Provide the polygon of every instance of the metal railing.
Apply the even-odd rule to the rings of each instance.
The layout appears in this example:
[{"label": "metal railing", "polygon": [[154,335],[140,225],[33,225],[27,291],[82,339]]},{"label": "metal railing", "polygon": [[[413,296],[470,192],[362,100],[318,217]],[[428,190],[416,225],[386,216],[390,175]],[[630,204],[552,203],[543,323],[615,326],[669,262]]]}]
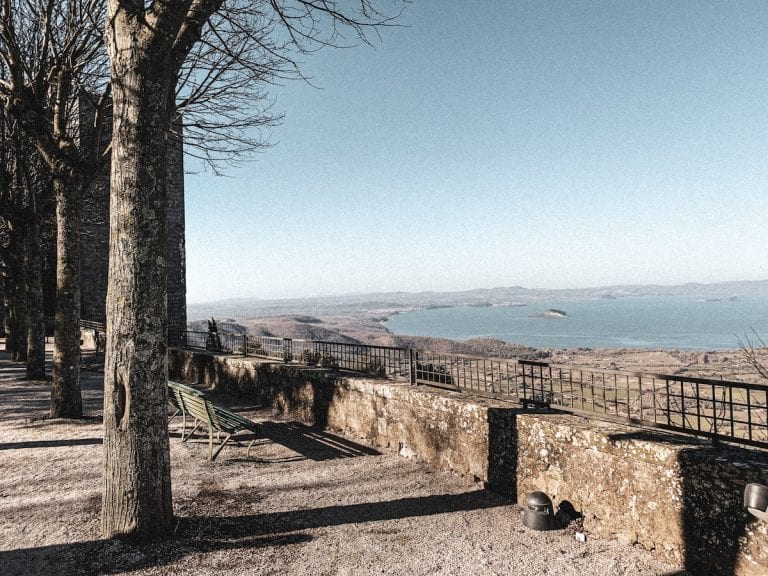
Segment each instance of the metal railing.
[{"label": "metal railing", "polygon": [[408,349],[402,348],[330,342],[325,341],[312,341],[311,352],[304,352],[304,360],[308,359],[320,365],[330,364],[339,369],[348,370],[378,376],[408,377],[410,370],[409,354]]},{"label": "metal railing", "polygon": [[80,320],[80,330],[97,330],[101,332],[106,332],[106,327],[104,323],[95,321],[85,320]]},{"label": "metal railing", "polygon": [[499,397],[517,398],[520,379],[520,371],[517,359],[505,359],[455,354],[445,354],[414,350],[410,354],[412,364],[411,371],[411,384],[433,386],[455,390],[472,392]]},{"label": "metal railing", "polygon": [[409,367],[408,349],[402,348],[283,338],[206,332],[184,331],[176,334],[169,334],[169,344],[180,348],[238,355],[297,363],[325,368],[347,370],[378,376],[408,377]]},{"label": "metal railing", "polygon": [[658,427],[709,438],[768,448],[768,386],[764,385],[684,376],[593,369],[525,360],[438,353],[412,349],[305,340],[186,331],[169,337],[171,346],[291,362],[311,366],[406,379],[410,384],[430,386],[491,396],[521,403],[525,407],[549,408],[636,425]]},{"label": "metal railing", "polygon": [[629,423],[653,426],[718,439],[735,441],[744,444],[768,447],[768,386],[748,383],[671,375],[632,372],[597,370],[520,360],[521,384],[519,395],[523,404],[542,405],[568,411],[600,416]]}]

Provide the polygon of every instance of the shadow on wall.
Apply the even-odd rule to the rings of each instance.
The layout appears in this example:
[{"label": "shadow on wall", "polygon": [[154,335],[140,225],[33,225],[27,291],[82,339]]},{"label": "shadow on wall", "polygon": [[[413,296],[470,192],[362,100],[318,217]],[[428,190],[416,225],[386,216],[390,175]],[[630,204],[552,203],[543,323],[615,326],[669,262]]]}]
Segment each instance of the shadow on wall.
[{"label": "shadow on wall", "polygon": [[513,501],[517,502],[518,433],[517,426],[517,416],[521,411],[507,408],[488,408],[488,477],[486,485],[489,490],[509,498]]},{"label": "shadow on wall", "polygon": [[[746,484],[753,482],[765,483],[768,479],[768,473],[745,467],[736,471],[723,460],[723,449],[709,447],[698,449],[684,449],[678,455],[683,481],[683,524],[686,549],[685,558],[685,568],[694,574],[713,574],[730,575],[736,573],[743,540],[748,526],[760,522],[743,509],[743,494]],[[735,461],[748,461],[755,456],[747,450],[734,448],[727,451]]]},{"label": "shadow on wall", "polygon": [[691,439],[655,431],[639,431],[631,433],[611,436],[611,440],[642,440],[684,446],[676,453],[682,482],[682,523],[684,543],[684,568],[689,574],[705,575],[730,576],[736,573],[748,529],[759,522],[745,511],[742,506],[744,488],[749,482],[768,483],[768,463],[762,452],[730,446],[715,446],[703,444],[699,447],[691,447]]},{"label": "shadow on wall", "polygon": [[303,422],[323,426],[327,425],[329,405],[333,398],[334,382],[338,375],[323,369],[265,361],[246,360],[242,362],[228,362],[228,357],[199,352],[188,354],[173,351],[169,356],[169,377],[193,384],[199,387],[250,399],[284,414],[290,413]]}]

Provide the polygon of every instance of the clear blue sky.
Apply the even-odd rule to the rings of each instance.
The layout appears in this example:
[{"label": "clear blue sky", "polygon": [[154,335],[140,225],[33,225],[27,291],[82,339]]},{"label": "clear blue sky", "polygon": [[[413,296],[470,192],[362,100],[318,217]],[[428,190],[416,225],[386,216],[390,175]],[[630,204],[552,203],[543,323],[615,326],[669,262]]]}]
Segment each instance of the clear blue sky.
[{"label": "clear blue sky", "polygon": [[415,0],[404,12],[401,28],[384,30],[375,47],[322,51],[307,58],[304,70],[322,90],[297,81],[275,89],[276,106],[286,117],[271,135],[275,146],[223,178],[191,174],[186,177],[188,297],[190,303],[229,297],[275,298],[382,291],[456,290],[511,285],[557,288],[636,283],[705,282],[768,279],[766,252],[768,201],[768,1],[550,2]]}]

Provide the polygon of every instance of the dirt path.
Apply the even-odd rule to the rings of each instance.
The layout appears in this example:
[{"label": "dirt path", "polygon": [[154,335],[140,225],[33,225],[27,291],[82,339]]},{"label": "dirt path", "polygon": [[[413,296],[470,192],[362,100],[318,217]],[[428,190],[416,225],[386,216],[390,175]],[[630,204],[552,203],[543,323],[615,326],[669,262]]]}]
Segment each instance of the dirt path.
[{"label": "dirt path", "polygon": [[351,440],[293,422],[274,420],[271,414],[254,406],[231,406],[254,420],[266,420],[262,436],[247,457],[245,448],[227,447],[213,464],[206,462],[207,445],[180,443],[177,420],[171,425],[174,507],[179,520],[174,536],[160,543],[137,543],[98,539],[101,483],[101,374],[83,371],[83,389],[88,418],[82,421],[47,420],[49,383],[22,380],[23,368],[0,353],[0,573],[6,575],[191,574],[328,575],[409,574],[516,575],[555,574],[584,576],[678,574],[673,567],[660,563],[645,551],[594,538],[582,545],[567,531],[533,532],[523,527],[519,508],[459,476],[433,471],[421,462],[377,451]]}]

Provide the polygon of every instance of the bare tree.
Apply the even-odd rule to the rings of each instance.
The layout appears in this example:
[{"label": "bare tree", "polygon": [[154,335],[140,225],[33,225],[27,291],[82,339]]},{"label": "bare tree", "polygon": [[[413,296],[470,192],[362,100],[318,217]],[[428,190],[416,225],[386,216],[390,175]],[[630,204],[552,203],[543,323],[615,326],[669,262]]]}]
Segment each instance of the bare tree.
[{"label": "bare tree", "polygon": [[[82,417],[82,404],[79,379],[80,263],[80,215],[83,192],[93,178],[104,155],[101,133],[109,92],[106,58],[100,31],[103,25],[104,0],[0,0],[0,103],[22,128],[46,164],[51,176],[56,202],[57,244],[57,279],[54,365],[50,415],[54,417]],[[82,125],[79,104],[83,98],[93,99],[92,105],[96,112],[86,130]]]},{"label": "bare tree", "polygon": [[[166,146],[175,108],[174,85],[189,79],[202,85],[217,75],[217,62],[182,74],[185,63],[197,45],[250,71],[258,71],[264,55],[289,70],[296,65],[295,56],[321,46],[345,42],[342,30],[364,40],[366,29],[389,21],[374,9],[372,0],[360,0],[351,11],[350,4],[328,0],[274,0],[259,2],[212,0],[156,0],[150,3],[136,0],[108,0],[106,39],[110,60],[114,108],[112,137],[110,270],[107,307],[108,335],[105,370],[104,451],[104,489],[101,530],[106,537],[118,534],[166,534],[172,523],[171,489],[166,415],[167,389],[167,323],[164,246]],[[252,42],[254,53],[227,53],[222,34]],[[195,102],[193,88],[188,101]]]},{"label": "bare tree", "polygon": [[26,361],[26,377],[32,379],[44,378],[45,372],[44,328],[42,280],[41,228],[50,198],[47,183],[47,174],[41,162],[18,128],[16,123],[0,111],[0,218],[5,220],[4,231],[6,238],[5,250],[0,251],[5,279],[4,292],[7,296],[9,327],[6,346],[15,360]]},{"label": "bare tree", "polygon": [[758,333],[753,328],[752,335],[745,334],[744,339],[739,338],[738,341],[742,354],[749,363],[755,370],[759,376],[765,380],[768,380],[768,345]]}]

